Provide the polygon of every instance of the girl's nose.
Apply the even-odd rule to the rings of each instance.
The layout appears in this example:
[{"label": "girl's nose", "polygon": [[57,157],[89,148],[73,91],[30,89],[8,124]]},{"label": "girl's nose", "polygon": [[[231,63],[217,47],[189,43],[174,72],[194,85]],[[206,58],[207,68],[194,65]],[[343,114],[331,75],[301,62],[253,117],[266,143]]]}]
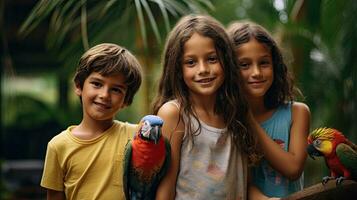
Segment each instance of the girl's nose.
[{"label": "girl's nose", "polygon": [[204,73],[208,73],[210,69],[208,64],[206,62],[202,61],[201,61],[198,63],[199,67],[199,72],[200,74]]},{"label": "girl's nose", "polygon": [[253,64],[252,69],[252,76],[257,77],[261,76],[261,71],[260,67],[256,64]]}]

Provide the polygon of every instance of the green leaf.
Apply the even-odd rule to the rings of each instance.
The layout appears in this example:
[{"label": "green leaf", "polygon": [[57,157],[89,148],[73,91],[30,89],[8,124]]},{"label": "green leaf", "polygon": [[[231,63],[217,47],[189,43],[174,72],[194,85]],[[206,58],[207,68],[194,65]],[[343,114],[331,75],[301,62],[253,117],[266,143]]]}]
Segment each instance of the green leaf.
[{"label": "green leaf", "polygon": [[83,3],[81,13],[81,28],[82,42],[84,49],[87,50],[89,49],[88,35],[87,32],[87,20],[86,5],[84,1],[85,0],[82,0]]},{"label": "green leaf", "polygon": [[145,47],[147,47],[147,37],[145,25],[143,13],[141,5],[140,0],[135,0],[135,4],[140,27],[142,38],[143,36],[143,42]]},{"label": "green leaf", "polygon": [[158,5],[161,11],[162,15],[163,16],[166,30],[168,33],[170,30],[170,26],[168,14],[164,5],[163,1],[161,0],[154,0]]},{"label": "green leaf", "polygon": [[150,22],[152,28],[154,32],[154,34],[159,44],[161,44],[161,38],[158,28],[156,21],[146,0],[141,0],[141,2],[146,12]]}]

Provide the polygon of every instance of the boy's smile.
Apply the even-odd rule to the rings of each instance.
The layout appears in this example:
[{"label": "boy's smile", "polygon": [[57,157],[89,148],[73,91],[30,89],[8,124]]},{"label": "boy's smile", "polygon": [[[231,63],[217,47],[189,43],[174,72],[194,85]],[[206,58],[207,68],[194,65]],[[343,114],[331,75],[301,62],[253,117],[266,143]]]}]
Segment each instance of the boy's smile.
[{"label": "boy's smile", "polygon": [[96,72],[92,72],[85,81],[82,89],[76,86],[76,94],[82,97],[83,115],[84,118],[90,118],[94,120],[112,120],[118,111],[125,106],[124,101],[125,96],[127,89],[124,76],[121,74],[109,76],[103,76]]}]

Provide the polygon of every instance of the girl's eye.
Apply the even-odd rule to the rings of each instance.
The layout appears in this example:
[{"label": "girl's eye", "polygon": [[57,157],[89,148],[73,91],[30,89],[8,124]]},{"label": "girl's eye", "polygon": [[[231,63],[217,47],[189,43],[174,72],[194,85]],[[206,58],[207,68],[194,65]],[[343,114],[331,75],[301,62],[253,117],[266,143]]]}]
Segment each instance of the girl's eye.
[{"label": "girl's eye", "polygon": [[208,58],[208,62],[213,64],[217,62],[218,60],[217,56],[211,56],[209,57]]},{"label": "girl's eye", "polygon": [[185,65],[190,66],[194,66],[195,62],[194,60],[190,59],[189,60],[185,60],[184,63]]},{"label": "girl's eye", "polygon": [[245,62],[241,62],[237,65],[239,65],[239,67],[245,69],[249,67],[249,64]]},{"label": "girl's eye", "polygon": [[266,66],[267,67],[271,65],[269,64],[271,64],[269,60],[264,60],[260,62],[260,66],[261,64],[264,68]]}]

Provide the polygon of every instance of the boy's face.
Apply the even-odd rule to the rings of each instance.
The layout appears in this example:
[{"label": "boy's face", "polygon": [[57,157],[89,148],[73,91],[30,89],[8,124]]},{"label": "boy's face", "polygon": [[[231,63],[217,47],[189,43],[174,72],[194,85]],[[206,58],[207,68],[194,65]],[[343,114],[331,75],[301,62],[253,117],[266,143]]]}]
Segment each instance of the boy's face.
[{"label": "boy's face", "polygon": [[125,107],[124,100],[126,94],[127,88],[125,81],[125,77],[121,74],[109,76],[103,76],[96,72],[92,72],[87,78],[84,83],[82,89],[77,85],[75,90],[76,94],[82,98],[83,114],[83,118],[89,118],[100,121],[105,120],[112,120],[116,114],[121,108]]}]

